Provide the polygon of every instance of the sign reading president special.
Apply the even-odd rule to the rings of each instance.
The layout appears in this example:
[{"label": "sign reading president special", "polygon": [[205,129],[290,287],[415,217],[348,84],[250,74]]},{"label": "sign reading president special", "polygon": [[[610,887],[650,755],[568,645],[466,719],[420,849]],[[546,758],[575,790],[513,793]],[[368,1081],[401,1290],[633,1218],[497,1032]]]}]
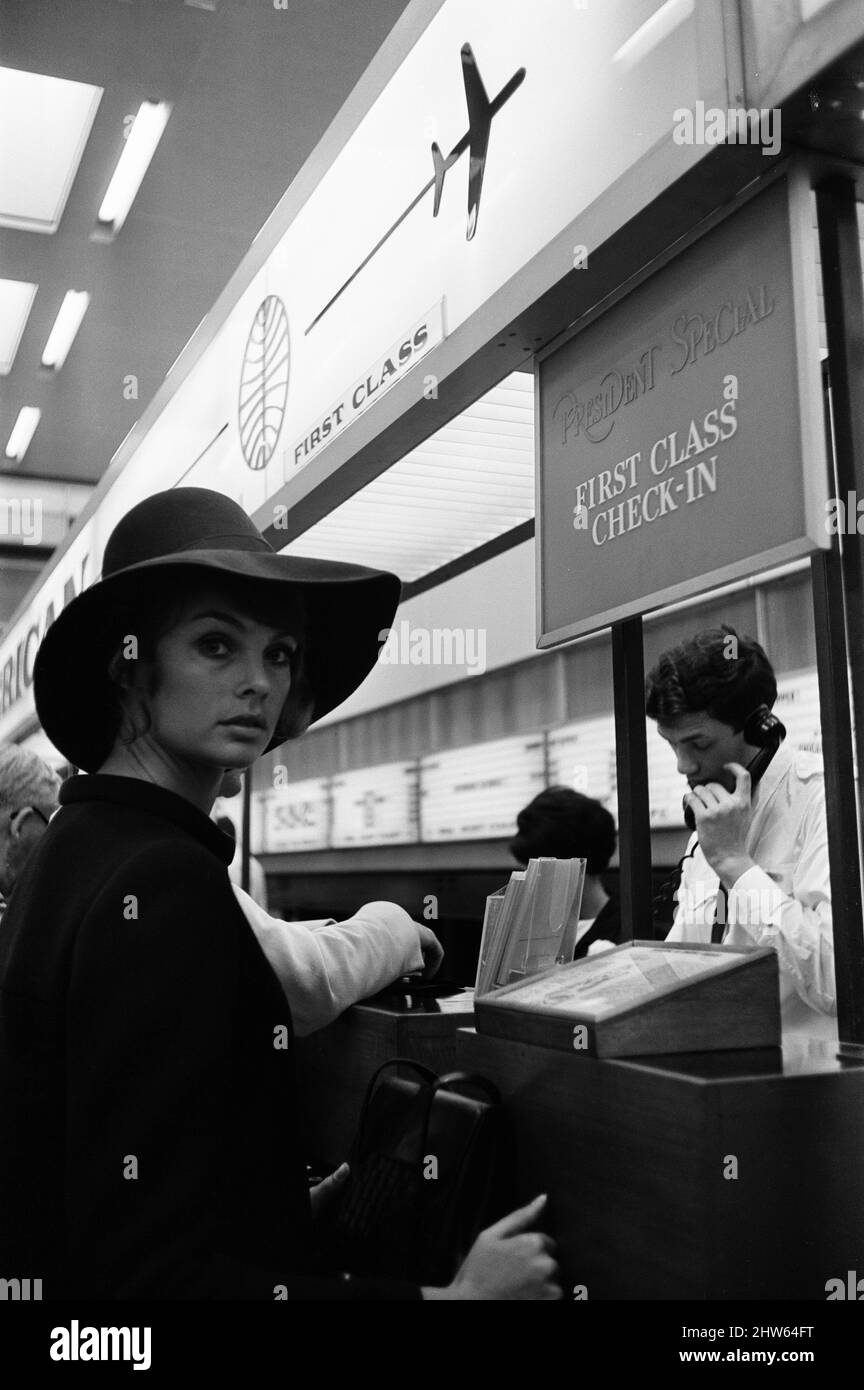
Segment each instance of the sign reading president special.
[{"label": "sign reading president special", "polygon": [[822,411],[815,276],[810,241],[809,187],[795,172],[760,193],[592,323],[543,355],[538,366],[538,644],[543,648],[830,545],[825,522],[828,489]]}]

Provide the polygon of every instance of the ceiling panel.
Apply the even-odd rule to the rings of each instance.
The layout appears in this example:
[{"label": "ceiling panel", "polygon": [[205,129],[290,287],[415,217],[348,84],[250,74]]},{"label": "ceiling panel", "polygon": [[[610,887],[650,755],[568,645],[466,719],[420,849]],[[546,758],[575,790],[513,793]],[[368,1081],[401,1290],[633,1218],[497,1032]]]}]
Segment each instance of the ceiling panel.
[{"label": "ceiling panel", "polygon": [[102,95],[101,87],[35,72],[0,66],[0,225],[49,234],[57,231]]},{"label": "ceiling panel", "polygon": [[20,340],[38,287],[32,282],[0,279],[0,375],[6,375],[12,368]]},{"label": "ceiling panel", "polygon": [[534,382],[532,373],[514,372],[476,403],[285,548],[284,553],[345,560],[395,571],[404,582],[412,582],[508,531],[534,515]]}]

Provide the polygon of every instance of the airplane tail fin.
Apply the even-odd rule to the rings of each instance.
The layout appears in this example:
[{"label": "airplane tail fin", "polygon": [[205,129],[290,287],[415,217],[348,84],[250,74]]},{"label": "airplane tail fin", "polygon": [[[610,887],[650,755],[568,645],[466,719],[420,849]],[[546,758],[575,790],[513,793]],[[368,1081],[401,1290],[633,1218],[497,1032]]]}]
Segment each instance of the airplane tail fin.
[{"label": "airplane tail fin", "polygon": [[447,162],[437,142],[433,142],[431,147],[434,169],[434,180],[435,178],[433,216],[438,216],[447,167]]}]

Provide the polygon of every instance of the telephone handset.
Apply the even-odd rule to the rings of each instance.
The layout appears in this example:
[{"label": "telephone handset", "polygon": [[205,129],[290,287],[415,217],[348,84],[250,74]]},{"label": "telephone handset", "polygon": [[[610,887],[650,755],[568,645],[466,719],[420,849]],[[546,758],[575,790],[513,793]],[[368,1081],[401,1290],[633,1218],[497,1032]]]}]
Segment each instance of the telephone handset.
[{"label": "telephone handset", "polygon": [[[752,745],[759,745],[759,750],[746,767],[751,779],[751,789],[755,787],[769,765],[786,735],[786,728],[782,723],[771,711],[767,705],[762,704],[749,715],[742,730],[746,742]],[[691,832],[696,828],[695,815],[686,795],[684,801],[684,817],[686,825]]]}]

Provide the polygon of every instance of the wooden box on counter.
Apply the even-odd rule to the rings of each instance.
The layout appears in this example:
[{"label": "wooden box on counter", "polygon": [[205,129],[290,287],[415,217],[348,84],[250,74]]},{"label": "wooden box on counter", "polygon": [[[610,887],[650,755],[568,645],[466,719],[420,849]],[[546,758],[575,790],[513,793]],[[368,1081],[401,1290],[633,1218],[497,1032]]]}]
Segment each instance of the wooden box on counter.
[{"label": "wooden box on counter", "polygon": [[568,1051],[582,1051],[593,1057],[614,1057],[779,1046],[781,1031],[777,954],[774,950],[636,940],[515,982],[475,999],[475,1016],[477,1032]]},{"label": "wooden box on counter", "polygon": [[334,1166],[346,1158],[355,1133],[368,1081],[381,1064],[398,1056],[420,1062],[440,1074],[457,1069],[457,1030],[473,1021],[473,991],[466,990],[444,998],[364,1003],[350,1008],[330,1026],[295,1043],[308,1153]]}]

